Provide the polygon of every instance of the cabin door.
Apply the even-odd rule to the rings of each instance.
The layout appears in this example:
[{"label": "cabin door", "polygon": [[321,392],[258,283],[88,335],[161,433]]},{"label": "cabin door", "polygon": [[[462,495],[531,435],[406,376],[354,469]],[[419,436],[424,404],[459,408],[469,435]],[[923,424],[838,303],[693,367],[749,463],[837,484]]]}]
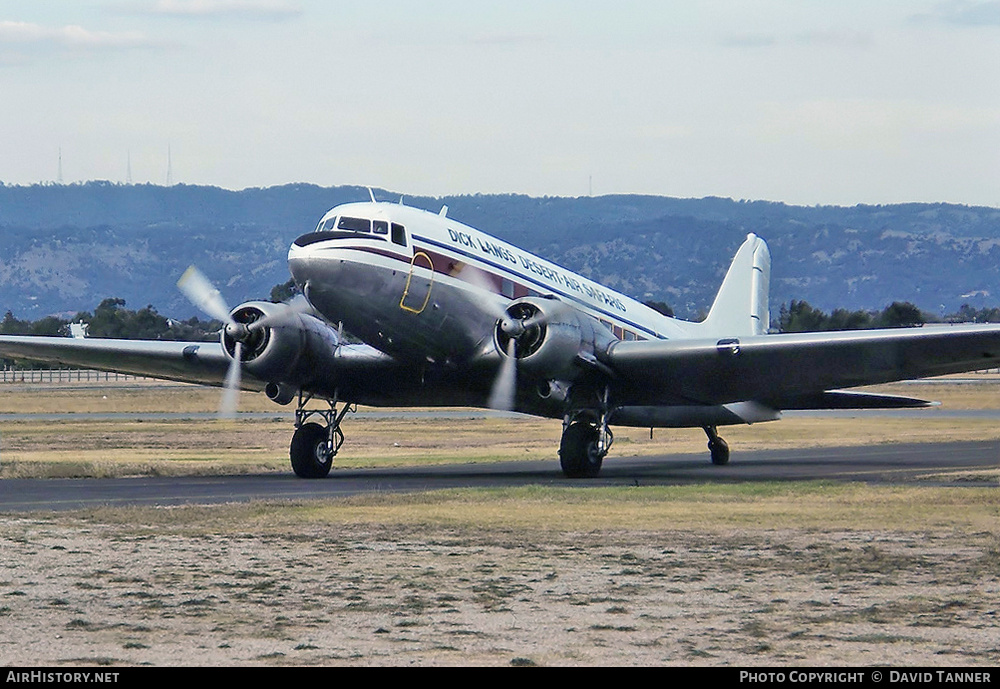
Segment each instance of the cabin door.
[{"label": "cabin door", "polygon": [[401,309],[416,314],[422,313],[428,304],[433,283],[434,275],[434,269],[432,260],[427,254],[421,251],[417,251],[412,258],[403,293],[399,304]]}]

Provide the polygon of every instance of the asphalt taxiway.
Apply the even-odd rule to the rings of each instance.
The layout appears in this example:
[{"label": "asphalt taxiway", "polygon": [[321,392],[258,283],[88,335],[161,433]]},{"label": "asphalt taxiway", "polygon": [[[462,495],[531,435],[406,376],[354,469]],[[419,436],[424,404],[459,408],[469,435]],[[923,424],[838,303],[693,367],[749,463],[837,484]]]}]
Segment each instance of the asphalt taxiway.
[{"label": "asphalt taxiway", "polygon": [[522,461],[495,463],[435,465],[377,469],[336,469],[324,480],[301,480],[290,473],[200,477],[153,477],[110,479],[7,479],[0,482],[0,513],[80,509],[98,506],[212,504],[258,500],[300,500],[332,498],[378,492],[412,492],[461,487],[501,487],[535,485],[555,485],[571,487],[677,485],[699,483],[827,480],[906,485],[949,485],[999,488],[1000,442],[989,441],[747,451],[734,450],[729,466],[711,466],[706,453],[606,459],[600,479],[572,480],[563,477],[557,461]]}]

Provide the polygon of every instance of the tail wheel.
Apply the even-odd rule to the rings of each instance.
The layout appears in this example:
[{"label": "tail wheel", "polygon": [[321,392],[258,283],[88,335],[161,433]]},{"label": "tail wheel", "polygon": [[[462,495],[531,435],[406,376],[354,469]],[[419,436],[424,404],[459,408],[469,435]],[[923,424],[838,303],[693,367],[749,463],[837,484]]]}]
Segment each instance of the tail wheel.
[{"label": "tail wheel", "polygon": [[327,476],[332,466],[334,453],[330,449],[330,436],[327,428],[315,423],[308,423],[299,427],[293,435],[290,447],[290,456],[292,467],[296,475],[302,478],[323,478]]},{"label": "tail wheel", "polygon": [[604,455],[599,450],[599,431],[595,425],[585,422],[574,422],[567,427],[562,436],[559,453],[560,457],[560,464],[565,476],[569,478],[593,478],[599,475],[602,465]]},{"label": "tail wheel", "polygon": [[721,438],[709,441],[708,446],[710,452],[712,464],[721,466],[729,464],[730,452],[727,442]]}]

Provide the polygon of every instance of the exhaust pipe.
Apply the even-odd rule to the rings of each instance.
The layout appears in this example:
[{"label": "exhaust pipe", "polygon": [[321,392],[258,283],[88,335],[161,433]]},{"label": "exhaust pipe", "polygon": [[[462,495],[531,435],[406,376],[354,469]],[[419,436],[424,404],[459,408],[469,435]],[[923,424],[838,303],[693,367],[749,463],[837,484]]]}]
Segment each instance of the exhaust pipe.
[{"label": "exhaust pipe", "polygon": [[268,383],[265,387],[265,393],[268,398],[279,405],[286,405],[293,401],[298,393],[298,389],[294,386],[283,383]]}]

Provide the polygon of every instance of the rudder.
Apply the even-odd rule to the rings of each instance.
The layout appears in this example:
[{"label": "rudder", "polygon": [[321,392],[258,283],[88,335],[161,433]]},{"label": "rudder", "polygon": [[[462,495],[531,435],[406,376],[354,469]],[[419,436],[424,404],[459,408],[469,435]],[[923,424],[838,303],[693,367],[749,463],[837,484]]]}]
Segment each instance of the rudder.
[{"label": "rudder", "polygon": [[706,319],[700,325],[700,334],[711,337],[762,335],[769,329],[769,297],[770,255],[766,242],[751,232],[737,252],[727,273]]}]

